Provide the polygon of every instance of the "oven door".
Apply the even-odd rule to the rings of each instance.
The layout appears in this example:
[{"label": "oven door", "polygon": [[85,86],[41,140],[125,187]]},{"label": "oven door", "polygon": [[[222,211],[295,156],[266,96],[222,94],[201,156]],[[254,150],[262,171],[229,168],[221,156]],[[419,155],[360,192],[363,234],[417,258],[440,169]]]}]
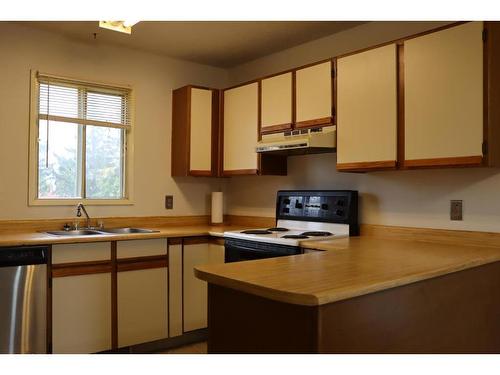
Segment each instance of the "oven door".
[{"label": "oven door", "polygon": [[260,259],[299,254],[302,252],[301,251],[300,247],[293,246],[279,245],[260,242],[226,238],[225,241],[225,263]]}]

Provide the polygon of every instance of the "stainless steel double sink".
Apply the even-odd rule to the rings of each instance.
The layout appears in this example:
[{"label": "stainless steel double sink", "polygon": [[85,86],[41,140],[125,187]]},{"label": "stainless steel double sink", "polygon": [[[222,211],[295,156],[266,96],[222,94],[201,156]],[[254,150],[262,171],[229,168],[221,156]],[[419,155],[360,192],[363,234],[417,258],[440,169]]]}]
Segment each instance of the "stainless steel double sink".
[{"label": "stainless steel double sink", "polygon": [[160,232],[157,230],[146,229],[140,228],[112,228],[108,229],[90,229],[70,230],[54,231],[50,231],[44,232],[51,235],[60,236],[90,236],[95,235],[118,234],[126,234],[147,233],[151,233]]}]

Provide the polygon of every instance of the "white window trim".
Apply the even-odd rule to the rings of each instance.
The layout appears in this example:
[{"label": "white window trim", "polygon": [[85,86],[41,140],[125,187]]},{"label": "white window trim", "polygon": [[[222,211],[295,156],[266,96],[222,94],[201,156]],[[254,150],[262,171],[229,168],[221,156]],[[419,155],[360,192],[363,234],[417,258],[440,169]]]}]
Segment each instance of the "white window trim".
[{"label": "white window trim", "polygon": [[[28,206],[72,206],[81,202],[87,205],[134,205],[133,197],[134,183],[133,173],[134,155],[134,133],[135,111],[135,94],[132,86],[126,85],[107,84],[102,82],[90,81],[85,80],[84,83],[99,85],[106,85],[114,87],[124,88],[130,90],[130,128],[127,132],[127,145],[125,153],[125,165],[124,198],[120,199],[86,199],[82,198],[70,199],[42,199],[38,198],[38,107],[39,83],[37,78],[38,70],[31,70],[30,97],[29,162],[29,167]],[[54,77],[77,81],[83,80],[66,77]]]}]

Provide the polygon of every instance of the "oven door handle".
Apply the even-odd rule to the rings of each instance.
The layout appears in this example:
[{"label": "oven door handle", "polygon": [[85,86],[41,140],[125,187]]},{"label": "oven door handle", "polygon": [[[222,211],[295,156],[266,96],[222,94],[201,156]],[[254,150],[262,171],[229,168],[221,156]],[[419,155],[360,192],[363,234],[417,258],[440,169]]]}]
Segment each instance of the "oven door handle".
[{"label": "oven door handle", "polygon": [[279,251],[277,251],[272,249],[272,246],[266,246],[260,249],[257,249],[238,244],[228,244],[228,250],[245,251],[246,251],[254,253],[265,253],[270,254],[285,255],[287,254]]},{"label": "oven door handle", "polygon": [[237,251],[247,251],[251,252],[258,253],[268,252],[268,249],[264,248],[265,249],[256,249],[240,245],[230,245],[229,248],[230,250],[233,249]]}]

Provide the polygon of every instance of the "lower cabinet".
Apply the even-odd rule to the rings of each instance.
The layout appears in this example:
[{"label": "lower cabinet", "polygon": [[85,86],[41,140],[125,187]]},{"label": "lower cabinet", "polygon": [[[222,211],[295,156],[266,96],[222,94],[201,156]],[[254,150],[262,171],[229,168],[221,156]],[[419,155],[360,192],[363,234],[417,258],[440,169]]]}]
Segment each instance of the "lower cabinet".
[{"label": "lower cabinet", "polygon": [[112,349],[111,330],[111,273],[85,275],[61,277],[54,278],[52,284],[52,339],[53,343],[52,348],[53,353],[93,353]]},{"label": "lower cabinet", "polygon": [[209,243],[191,243],[187,239],[183,251],[183,282],[184,322],[183,331],[186,332],[208,327],[207,326],[207,283],[194,277],[194,268],[195,266],[209,263],[210,258],[209,253]]},{"label": "lower cabinet", "polygon": [[123,347],[166,338],[168,334],[167,316],[168,312],[167,303],[167,285],[168,281],[167,268],[162,268],[146,269],[122,272],[118,272],[117,277],[117,297],[118,319],[118,346]]},{"label": "lower cabinet", "polygon": [[61,245],[53,245],[52,250],[52,353],[95,353],[182,335],[182,334],[207,327],[207,283],[194,277],[194,267],[201,264],[224,263],[224,240],[205,237],[185,238],[157,239]]},{"label": "lower cabinet", "polygon": [[112,349],[112,321],[111,308],[112,294],[111,281],[112,277],[110,253],[111,243],[107,242],[90,243],[59,245],[52,245],[52,353],[93,353]]},{"label": "lower cabinet", "polygon": [[147,240],[117,241],[117,316],[118,348],[168,338],[168,279],[167,256],[167,239],[151,239]]},{"label": "lower cabinet", "polygon": [[169,239],[168,251],[169,259],[169,337],[175,337],[183,334],[183,289],[182,285],[183,281],[182,254],[182,238],[175,238],[173,239]]},{"label": "lower cabinet", "polygon": [[217,243],[213,240],[208,238],[205,240],[194,238],[184,240],[183,251],[183,304],[184,308],[183,321],[183,332],[187,332],[207,327],[207,286],[206,282],[196,278],[194,274],[194,267],[204,264],[224,263],[224,247],[221,243]]},{"label": "lower cabinet", "polygon": [[209,263],[212,264],[217,264],[224,263],[225,255],[224,244],[224,240],[222,239],[211,239],[209,245]]}]

